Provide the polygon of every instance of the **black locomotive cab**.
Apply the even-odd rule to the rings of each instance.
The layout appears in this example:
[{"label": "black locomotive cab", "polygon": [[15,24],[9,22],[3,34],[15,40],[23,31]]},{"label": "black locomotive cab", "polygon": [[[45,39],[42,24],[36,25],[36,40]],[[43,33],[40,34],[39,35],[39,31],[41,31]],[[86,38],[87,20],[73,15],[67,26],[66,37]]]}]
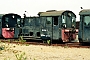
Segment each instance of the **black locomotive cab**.
[{"label": "black locomotive cab", "polygon": [[73,16],[75,15],[69,12],[67,13],[63,13],[62,16],[62,27],[65,28],[75,28],[76,24],[76,16]]},{"label": "black locomotive cab", "polygon": [[18,28],[19,27],[22,26],[20,24],[21,16],[20,16],[16,14],[5,14],[2,19],[2,27],[5,28],[12,28],[10,27],[14,28],[17,23]]}]

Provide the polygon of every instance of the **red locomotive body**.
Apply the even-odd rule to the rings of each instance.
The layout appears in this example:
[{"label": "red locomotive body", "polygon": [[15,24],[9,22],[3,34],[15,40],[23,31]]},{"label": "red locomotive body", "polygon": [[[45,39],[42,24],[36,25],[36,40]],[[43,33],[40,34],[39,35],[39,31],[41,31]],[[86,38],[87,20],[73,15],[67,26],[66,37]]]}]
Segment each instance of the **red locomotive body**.
[{"label": "red locomotive body", "polygon": [[12,30],[9,28],[2,28],[2,36],[5,38],[14,38],[14,27]]}]

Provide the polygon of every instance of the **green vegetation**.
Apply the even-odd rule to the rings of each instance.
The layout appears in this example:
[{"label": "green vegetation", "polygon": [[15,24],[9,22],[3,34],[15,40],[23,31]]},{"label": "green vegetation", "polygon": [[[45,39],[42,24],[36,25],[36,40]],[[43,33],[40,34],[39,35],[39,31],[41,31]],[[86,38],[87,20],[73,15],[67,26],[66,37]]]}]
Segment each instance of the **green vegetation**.
[{"label": "green vegetation", "polygon": [[69,46],[67,45],[65,45],[64,48],[69,48]]},{"label": "green vegetation", "polygon": [[48,40],[47,39],[47,44],[51,45],[50,44],[50,42],[52,41]]},{"label": "green vegetation", "polygon": [[0,46],[0,51],[3,50],[5,50],[5,46],[3,45]]},{"label": "green vegetation", "polygon": [[35,57],[34,60],[36,60]]},{"label": "green vegetation", "polygon": [[[21,51],[14,50],[10,49],[11,47],[10,43],[6,43],[8,44],[4,43],[4,45],[0,40],[0,45],[1,43],[0,47],[0,54],[2,54],[2,51],[1,50],[4,50],[6,53],[6,51],[13,52],[15,55],[16,60],[26,60],[28,58],[25,56],[25,52],[21,53]],[[18,42],[25,43],[26,41],[25,39],[24,41],[22,37],[20,37],[20,40],[19,38]],[[8,57],[5,57],[4,60],[12,60]],[[15,48],[17,46],[12,46]],[[25,45],[28,46],[29,46],[29,44]],[[10,40],[7,41],[10,42]]]},{"label": "green vegetation", "polygon": [[26,44],[26,46],[29,46],[29,44]]},{"label": "green vegetation", "polygon": [[25,56],[25,52],[21,53],[23,54],[15,54],[15,55],[17,59],[18,60],[26,60],[28,58],[26,57]]},{"label": "green vegetation", "polygon": [[4,58],[4,60],[10,60],[10,58]]},{"label": "green vegetation", "polygon": [[27,41],[25,40],[24,40],[22,36],[20,36],[19,40],[21,43],[25,43]]},{"label": "green vegetation", "polygon": [[51,40],[43,40],[43,43],[47,43],[49,46],[51,44]]},{"label": "green vegetation", "polygon": [[8,42],[11,43],[13,42],[13,39],[8,39]]}]

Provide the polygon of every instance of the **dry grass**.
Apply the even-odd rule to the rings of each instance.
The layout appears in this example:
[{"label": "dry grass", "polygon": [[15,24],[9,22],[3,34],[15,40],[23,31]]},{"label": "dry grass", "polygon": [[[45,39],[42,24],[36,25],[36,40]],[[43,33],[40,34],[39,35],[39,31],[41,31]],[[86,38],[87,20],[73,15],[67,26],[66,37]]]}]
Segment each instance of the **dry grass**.
[{"label": "dry grass", "polygon": [[90,60],[89,56],[90,54],[90,48],[67,48],[58,46],[54,47],[56,46],[49,46],[35,45],[23,45],[25,44],[21,45],[23,44],[19,44],[5,43],[0,43],[0,46],[4,46],[4,49],[0,50],[0,60],[21,60],[19,59],[24,60]]}]

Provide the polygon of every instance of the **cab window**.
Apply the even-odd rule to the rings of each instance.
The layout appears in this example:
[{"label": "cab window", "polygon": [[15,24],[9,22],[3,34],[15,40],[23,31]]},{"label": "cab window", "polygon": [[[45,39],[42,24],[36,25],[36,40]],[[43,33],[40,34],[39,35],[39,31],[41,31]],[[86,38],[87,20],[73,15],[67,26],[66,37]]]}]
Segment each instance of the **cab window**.
[{"label": "cab window", "polygon": [[45,23],[49,24],[52,24],[52,17],[47,17],[47,22]]},{"label": "cab window", "polygon": [[58,16],[53,17],[54,19],[54,25],[58,25]]},{"label": "cab window", "polygon": [[76,17],[72,17],[72,23],[74,23],[76,19],[74,18]]},{"label": "cab window", "polygon": [[20,24],[20,19],[17,19],[17,24]]},{"label": "cab window", "polygon": [[62,15],[62,23],[66,23],[66,16],[64,15]]},{"label": "cab window", "polygon": [[9,18],[6,17],[5,20],[5,26],[8,27],[8,22]]},{"label": "cab window", "polygon": [[8,23],[8,18],[5,18],[5,23]]},{"label": "cab window", "polygon": [[86,25],[90,25],[90,16],[85,16],[84,19],[84,24]]}]

